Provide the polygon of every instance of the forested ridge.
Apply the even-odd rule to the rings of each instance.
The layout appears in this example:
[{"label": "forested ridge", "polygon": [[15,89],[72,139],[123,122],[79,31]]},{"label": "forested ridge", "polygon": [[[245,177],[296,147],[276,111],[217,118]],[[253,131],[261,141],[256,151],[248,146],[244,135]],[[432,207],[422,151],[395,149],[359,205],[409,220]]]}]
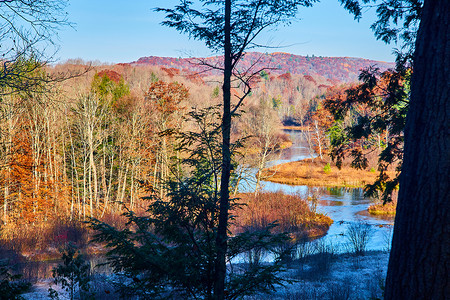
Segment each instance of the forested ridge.
[{"label": "forested ridge", "polygon": [[[359,76],[360,70],[372,66],[376,66],[383,70],[394,67],[394,63],[390,62],[376,61],[362,58],[342,57],[303,56],[282,52],[266,53],[252,52],[247,52],[238,65],[240,69],[245,70],[252,68],[267,68],[269,72],[278,75],[286,73],[322,77],[327,80],[330,84],[355,82]],[[167,68],[172,68],[182,72],[208,74],[218,74],[218,72],[206,67],[203,63],[210,65],[220,65],[223,58],[218,56],[203,58],[179,58],[150,56],[140,58],[136,61],[129,63],[132,65],[146,65],[161,66]]]}]

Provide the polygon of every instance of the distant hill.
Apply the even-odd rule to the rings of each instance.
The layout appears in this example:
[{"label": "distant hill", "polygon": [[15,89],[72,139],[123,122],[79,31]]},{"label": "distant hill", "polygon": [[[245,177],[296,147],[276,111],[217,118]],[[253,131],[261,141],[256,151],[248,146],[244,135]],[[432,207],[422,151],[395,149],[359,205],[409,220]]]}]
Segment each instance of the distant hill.
[{"label": "distant hill", "polygon": [[[361,69],[371,66],[376,66],[383,70],[394,67],[395,63],[370,60],[361,58],[345,57],[329,57],[303,56],[280,52],[267,54],[269,53],[248,52],[240,62],[239,69],[246,70],[251,67],[256,70],[267,67],[267,72],[273,74],[282,74],[286,73],[316,76],[322,77],[332,82],[352,82],[356,81]],[[217,71],[211,71],[198,63],[203,62],[209,65],[220,66],[222,60],[219,56],[203,58],[179,58],[150,56],[140,58],[136,61],[129,64],[134,65],[150,65],[176,69],[182,72],[191,73],[201,72],[205,75],[219,74]]]}]

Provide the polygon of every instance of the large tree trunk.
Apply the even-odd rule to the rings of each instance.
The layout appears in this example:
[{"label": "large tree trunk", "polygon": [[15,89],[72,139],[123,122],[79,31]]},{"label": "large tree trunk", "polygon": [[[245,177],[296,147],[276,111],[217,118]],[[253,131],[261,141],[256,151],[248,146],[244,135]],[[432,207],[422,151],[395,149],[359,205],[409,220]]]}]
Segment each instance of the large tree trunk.
[{"label": "large tree trunk", "polygon": [[405,148],[394,234],[386,285],[386,299],[448,299],[450,292],[449,282],[450,232],[449,220],[450,148],[449,132],[450,116],[449,95],[450,75],[450,36],[449,23],[450,1],[434,0],[426,0],[424,5],[416,44],[410,106],[405,129]]},{"label": "large tree trunk", "polygon": [[231,115],[231,75],[232,71],[231,50],[231,30],[230,26],[231,20],[231,0],[225,0],[224,32],[225,36],[224,51],[224,72],[223,95],[222,137],[222,167],[220,193],[220,200],[219,217],[216,242],[217,251],[214,293],[215,299],[224,299],[225,295],[226,262],[227,242],[228,219],[229,199],[229,187],[231,160],[230,145]]}]

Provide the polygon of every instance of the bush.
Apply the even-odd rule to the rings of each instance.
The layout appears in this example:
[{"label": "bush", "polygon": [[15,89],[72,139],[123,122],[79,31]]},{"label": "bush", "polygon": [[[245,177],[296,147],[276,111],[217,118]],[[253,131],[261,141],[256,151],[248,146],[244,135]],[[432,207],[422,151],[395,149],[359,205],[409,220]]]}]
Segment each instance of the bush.
[{"label": "bush", "polygon": [[349,224],[347,229],[346,236],[350,244],[350,246],[354,253],[358,255],[362,255],[365,253],[367,245],[372,235],[373,231],[370,225],[366,223],[359,222]]},{"label": "bush", "polygon": [[[61,285],[62,289],[68,292],[71,300],[73,300],[78,293],[81,299],[89,299],[90,279],[90,263],[86,261],[77,249],[72,243],[69,243],[66,248],[62,253],[62,257],[63,263],[59,265],[53,270],[54,284],[57,285]],[[54,299],[58,299],[58,294],[54,289],[50,288],[49,293],[50,298]]]},{"label": "bush", "polygon": [[8,260],[0,260],[0,300],[10,300],[21,299],[20,295],[27,291],[31,286],[30,282],[21,279],[23,275],[13,275],[8,264]]},{"label": "bush", "polygon": [[82,222],[74,220],[69,220],[65,218],[55,218],[42,223],[30,224],[18,224],[11,222],[6,225],[2,226],[1,230],[0,241],[4,248],[15,251],[22,254],[28,253],[30,257],[35,260],[44,259],[48,259],[48,254],[42,253],[48,251],[49,246],[57,249],[64,246],[69,242],[73,242],[81,248],[87,245],[88,235],[87,227]]},{"label": "bush", "polygon": [[[317,240],[306,244],[303,244],[304,248],[300,248],[302,257],[299,257],[299,266],[300,268],[295,276],[296,279],[306,280],[304,279],[316,280],[322,277],[330,271],[332,265],[335,260],[336,256],[336,248],[332,243],[321,240]],[[308,268],[305,268],[304,265],[307,260]]]},{"label": "bush", "polygon": [[328,163],[324,166],[323,170],[325,174],[329,174],[331,172],[331,168],[330,163]]}]

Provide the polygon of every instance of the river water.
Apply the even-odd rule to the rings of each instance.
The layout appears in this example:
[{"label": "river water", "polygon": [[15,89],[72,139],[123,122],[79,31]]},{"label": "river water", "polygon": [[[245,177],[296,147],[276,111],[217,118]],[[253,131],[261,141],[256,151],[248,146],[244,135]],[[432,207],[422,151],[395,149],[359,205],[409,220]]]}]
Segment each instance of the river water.
[{"label": "river water", "polygon": [[[327,215],[334,221],[325,236],[319,239],[328,245],[332,245],[335,252],[340,252],[349,251],[348,241],[346,234],[348,226],[355,223],[362,222],[369,224],[372,232],[371,237],[367,246],[367,250],[385,250],[389,249],[392,232],[393,217],[377,217],[367,214],[367,207],[372,204],[373,200],[364,197],[363,189],[347,188],[331,188],[300,186],[296,186],[263,181],[261,184],[263,191],[269,191],[274,192],[279,191],[292,194],[299,194],[305,198],[313,195],[317,195],[319,199],[317,211]],[[272,166],[292,161],[300,160],[311,157],[306,142],[302,137],[300,131],[286,131],[290,136],[293,143],[292,147],[282,150],[277,159],[269,162],[266,166]],[[28,262],[21,268],[21,272],[26,279],[47,278],[51,277],[51,270],[58,265],[61,261]],[[97,265],[97,259],[104,263],[104,258],[99,257],[89,258],[93,265]],[[112,272],[108,267],[104,267],[100,272],[97,268],[95,272],[108,273]],[[254,190],[254,186],[247,186],[244,190],[249,191]],[[270,257],[265,258],[270,260]]]},{"label": "river water", "polygon": [[[325,237],[320,239],[328,244],[332,244],[337,251],[341,252],[349,250],[349,242],[346,234],[350,225],[361,222],[370,225],[371,236],[367,246],[367,250],[385,250],[389,249],[392,235],[393,223],[393,217],[379,217],[368,214],[367,209],[374,202],[373,199],[364,197],[363,189],[359,188],[330,188],[286,185],[265,181],[261,183],[263,190],[272,192],[281,191],[285,193],[295,194],[299,194],[305,197],[317,195],[319,199],[317,211],[327,215],[334,221]],[[269,162],[267,166],[272,166],[292,161],[300,160],[311,157],[305,140],[303,139],[300,131],[286,131],[290,136],[293,143],[292,147],[282,150],[278,159]]]}]

